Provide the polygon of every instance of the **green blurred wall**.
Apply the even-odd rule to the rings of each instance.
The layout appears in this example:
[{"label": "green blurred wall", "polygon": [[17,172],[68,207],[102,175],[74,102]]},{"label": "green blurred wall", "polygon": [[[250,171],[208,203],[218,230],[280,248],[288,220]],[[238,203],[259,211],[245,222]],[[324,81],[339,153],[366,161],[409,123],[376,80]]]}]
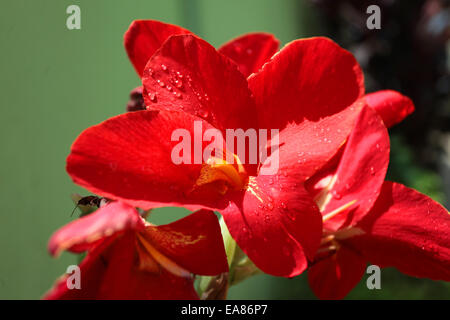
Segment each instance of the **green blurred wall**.
[{"label": "green blurred wall", "polygon": [[[113,0],[39,0],[2,0],[0,12],[1,67],[0,90],[1,123],[0,128],[1,161],[0,172],[0,200],[2,211],[0,218],[0,299],[35,299],[40,297],[76,258],[66,252],[58,259],[49,258],[46,249],[47,241],[52,232],[69,221],[73,205],[69,197],[72,192],[86,193],[72,183],[65,171],[65,160],[72,142],[82,130],[107,118],[123,112],[131,89],[139,85],[139,80],[127,58],[122,45],[122,35],[133,19],[156,19],[180,25],[190,29],[217,46],[233,37],[249,31],[265,31],[273,33],[284,43],[300,37],[309,36],[314,28],[314,16],[302,1],[256,0],[205,0],[201,1],[177,0],[168,1],[144,0],[125,1]],[[313,298],[303,278],[291,280],[259,276],[231,289],[230,298]],[[66,7],[74,3],[81,7],[81,30],[66,30]],[[174,209],[161,209],[154,215],[157,222],[164,223],[184,213]],[[362,286],[352,297],[378,298],[381,294],[370,292]],[[394,272],[393,277],[420,287],[424,282],[403,278]],[[442,284],[432,286],[439,296]],[[421,291],[412,297],[422,297]]]}]

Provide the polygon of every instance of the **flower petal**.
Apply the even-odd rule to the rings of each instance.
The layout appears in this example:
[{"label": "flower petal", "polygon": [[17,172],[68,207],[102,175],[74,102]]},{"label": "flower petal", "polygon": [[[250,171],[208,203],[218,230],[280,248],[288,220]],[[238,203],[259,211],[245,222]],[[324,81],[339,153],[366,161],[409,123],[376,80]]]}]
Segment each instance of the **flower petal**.
[{"label": "flower petal", "polygon": [[106,256],[108,267],[104,274],[102,283],[98,294],[101,299],[199,299],[193,287],[193,279],[180,277],[174,275],[160,267],[160,273],[146,272],[137,269],[135,248],[137,241],[135,234],[125,236],[115,243]]},{"label": "flower petal", "polygon": [[144,99],[147,106],[152,109],[167,110],[182,110],[203,118],[220,130],[239,128],[245,129],[250,128],[256,128],[255,110],[245,78],[238,70],[236,65],[226,57],[220,54],[208,43],[192,35],[172,36],[151,58],[146,65],[142,79],[144,87]]},{"label": "flower petal", "polygon": [[66,283],[68,275],[65,275],[59,279],[53,289],[45,295],[44,299],[157,299],[199,299],[193,287],[193,280],[175,276],[163,269],[158,273],[146,272],[138,269],[135,260],[136,254],[135,250],[136,240],[134,232],[127,232],[122,237],[118,238],[112,243],[97,247],[89,253],[80,265],[81,275],[81,289],[69,290]]},{"label": "flower petal", "polygon": [[229,231],[239,246],[260,269],[266,273],[278,276],[293,277],[303,272],[307,266],[307,259],[312,259],[319,245],[322,231],[322,224],[320,212],[302,185],[289,177],[281,175],[277,176],[260,175],[250,181],[247,190],[243,196],[237,196],[222,213]]},{"label": "flower petal", "polygon": [[180,266],[194,274],[207,275],[216,275],[224,272],[228,272],[228,265],[220,228],[217,218],[212,211],[200,210],[184,218],[170,224],[161,226],[147,226],[144,236],[154,248]]},{"label": "flower petal", "polygon": [[331,230],[336,230],[344,224],[349,225],[353,225],[369,212],[376,200],[383,184],[387,170],[389,161],[389,136],[386,128],[382,120],[375,111],[368,107],[364,107],[349,138],[336,172],[330,180],[332,185],[327,189],[328,191],[326,195],[328,202],[325,202],[321,213],[325,216],[353,201],[356,201],[354,209],[345,211],[324,222],[324,227]]},{"label": "flower petal", "polygon": [[54,233],[49,241],[48,250],[54,257],[64,250],[70,250],[76,252],[84,251],[88,249],[99,240],[103,239],[125,230],[139,230],[144,228],[144,223],[142,219],[134,208],[120,202],[112,202],[102,207],[93,213],[71,222]]},{"label": "flower petal", "polygon": [[280,129],[280,145],[285,145],[280,150],[280,168],[290,172],[299,172],[304,178],[308,178],[327,162],[338,150],[350,133],[363,102],[357,99],[363,96],[364,92],[362,72],[354,57],[348,52],[327,38],[312,38],[292,42],[286,46],[267,63],[263,67],[261,71],[249,77],[248,81],[258,109],[259,127]]},{"label": "flower petal", "polygon": [[441,280],[450,281],[450,214],[446,209],[428,197],[416,191],[397,183],[385,182],[380,195],[370,214],[361,221],[358,227],[365,231],[365,235],[358,236],[351,239],[352,244],[360,250],[370,262],[383,267],[395,267],[402,272],[412,276]]},{"label": "flower petal", "polygon": [[403,95],[398,92],[390,90],[383,90],[372,93],[366,95],[365,98],[368,105],[377,111],[382,118],[386,126],[387,127],[391,127],[396,124],[400,122],[407,116],[413,112],[415,108],[413,102],[407,97]]},{"label": "flower petal", "polygon": [[[254,96],[258,108],[261,127],[282,129],[290,122],[311,126],[314,121],[320,130],[321,122],[332,116],[336,117],[343,112],[348,111],[348,107],[352,105],[356,100],[364,95],[363,77],[361,69],[352,54],[345,50],[329,39],[319,37],[297,40],[288,44],[265,65],[261,71],[248,78],[249,86]],[[284,112],[279,112],[282,106]]]},{"label": "flower petal", "polygon": [[79,265],[80,271],[80,283],[81,289],[69,289],[67,282],[69,275],[67,274],[62,275],[55,283],[53,287],[44,295],[43,299],[50,300],[88,299],[96,299],[100,287],[103,279],[103,276],[107,268],[107,265],[102,255],[106,248],[108,248],[115,239],[111,238],[98,245],[94,246],[92,250],[90,251]]},{"label": "flower petal", "polygon": [[262,33],[251,33],[239,37],[230,41],[219,48],[218,51],[233,60],[238,65],[239,69],[246,78],[251,74],[257,72],[263,65],[266,62],[277,52],[279,45],[279,40],[275,38],[272,34]]},{"label": "flower petal", "polygon": [[140,77],[141,77],[145,66],[147,62],[150,58],[170,36],[180,34],[189,34],[191,32],[178,26],[157,21],[151,20],[137,20],[133,21],[124,35],[124,45],[129,58]]},{"label": "flower petal", "polygon": [[316,263],[308,269],[308,281],[311,288],[314,293],[318,298],[323,300],[338,299],[343,299],[360,281],[364,274],[367,263],[363,256],[352,250],[343,246],[342,245],[337,252],[330,257],[322,260]]},{"label": "flower petal", "polygon": [[[217,201],[223,198],[215,191],[206,187],[194,189],[194,184],[200,173],[202,165],[199,158],[200,164],[194,164],[193,155],[197,153],[194,141],[200,141],[205,130],[212,128],[207,122],[187,113],[172,111],[138,111],[117,116],[84,131],[73,144],[71,152],[67,160],[67,171],[76,183],[90,190],[95,193],[114,200],[121,200],[133,206],[147,209],[169,205],[185,205],[189,208],[209,207],[213,208],[224,207],[226,203],[221,205]],[[175,146],[179,144],[179,136],[172,142],[172,135],[176,130],[182,130],[187,137],[182,139],[190,149],[190,157],[191,164],[175,164],[171,154]],[[202,153],[208,142],[199,145]]]}]

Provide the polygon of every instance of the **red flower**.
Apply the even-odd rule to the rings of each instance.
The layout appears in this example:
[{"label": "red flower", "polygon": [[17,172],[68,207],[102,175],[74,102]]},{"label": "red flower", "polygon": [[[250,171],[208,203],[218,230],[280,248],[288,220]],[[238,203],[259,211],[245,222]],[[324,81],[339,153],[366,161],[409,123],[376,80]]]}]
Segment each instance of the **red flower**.
[{"label": "red flower", "polygon": [[389,90],[384,90],[371,93],[366,95],[365,98],[367,104],[374,109],[383,120],[386,127],[390,127],[402,121],[403,119],[414,111],[414,105],[411,100],[407,97],[395,91]]},{"label": "red flower", "polygon": [[[146,64],[151,57],[171,35],[193,34],[190,31],[178,26],[151,20],[134,20],[124,36],[124,44],[129,58],[139,76],[142,77]],[[253,73],[258,71],[267,60],[278,51],[279,42],[273,35],[265,33],[250,33],[232,40],[219,48],[218,51],[231,59],[237,64],[239,69],[246,77]]]},{"label": "red flower", "polygon": [[134,208],[120,202],[113,202],[102,207],[95,212],[70,223],[56,232],[49,241],[49,250],[52,255],[58,255],[63,249],[75,252],[89,251],[86,257],[80,264],[81,289],[67,289],[67,275],[60,278],[52,289],[45,295],[44,299],[199,299],[193,287],[193,280],[191,273],[205,275],[214,275],[229,271],[218,221],[213,212],[201,210],[171,224],[160,226],[151,225],[142,218]]},{"label": "red flower", "polygon": [[[151,20],[137,20],[132,22],[124,37],[124,45],[130,60],[139,76],[142,77],[145,65],[151,57],[171,35],[192,34],[189,30],[173,25]],[[246,34],[230,41],[219,48],[218,51],[232,60],[237,64],[238,68],[245,77],[257,71],[277,52],[279,45],[279,41],[273,35],[259,32]],[[145,110],[145,105],[142,95],[143,87],[141,86],[132,90],[130,94],[130,100],[127,105],[127,111],[134,111]],[[182,83],[182,81],[172,84],[174,88]]]},{"label": "red flower", "polygon": [[[88,129],[80,135],[73,145],[67,161],[67,170],[75,182],[97,194],[138,207],[145,208],[173,205],[191,208],[210,208],[221,212],[233,237],[244,251],[260,269],[267,273],[282,276],[296,276],[307,267],[307,259],[312,259],[320,243],[322,224],[319,210],[302,184],[329,161],[346,139],[364,102],[363,75],[353,56],[328,39],[314,38],[291,42],[247,80],[233,61],[218,52],[206,42],[192,35],[177,35],[169,37],[148,61],[143,72],[139,71],[151,52],[162,42],[174,27],[154,22],[135,22],[126,35],[126,48],[138,72],[142,75],[145,102],[149,110],[120,115]],[[195,137],[193,121],[201,121],[203,131],[215,127],[223,132],[227,129],[279,129],[279,172],[272,176],[259,174],[261,166],[267,165],[271,158],[257,165],[234,165],[226,163],[174,164],[170,152],[177,143],[170,140],[175,129],[185,129]],[[267,41],[259,42],[258,37],[251,37],[244,41],[245,47],[254,48],[256,57],[263,57]],[[247,70],[254,71],[260,63],[249,65],[247,60],[241,59]],[[236,41],[225,47],[238,48]],[[149,25],[159,27],[145,28]]]},{"label": "red flower", "polygon": [[[308,273],[309,283],[315,294],[322,299],[340,299],[345,297],[363,276],[368,261],[381,267],[393,266],[408,275],[450,281],[450,215],[443,207],[426,196],[397,183],[384,181],[389,159],[389,136],[381,118],[371,108],[364,108],[342,152],[334,158],[324,170],[307,182],[308,190],[314,195],[323,215],[323,236],[321,246]],[[401,120],[413,107],[409,99],[391,91],[379,93],[378,97],[374,94],[369,98],[369,102],[380,114],[386,124],[392,124]]]}]

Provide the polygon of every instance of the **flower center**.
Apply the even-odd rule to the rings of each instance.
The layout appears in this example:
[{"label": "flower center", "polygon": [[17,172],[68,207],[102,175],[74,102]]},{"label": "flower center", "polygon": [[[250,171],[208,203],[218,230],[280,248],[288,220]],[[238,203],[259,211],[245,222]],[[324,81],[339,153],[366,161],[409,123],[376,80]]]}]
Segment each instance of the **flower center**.
[{"label": "flower center", "polygon": [[217,189],[219,193],[223,195],[230,189],[238,191],[244,189],[248,177],[244,167],[243,166],[237,155],[233,155],[234,163],[230,163],[223,159],[215,157],[209,158],[202,168],[200,174],[195,183],[195,187],[199,187],[208,184],[212,184]]}]

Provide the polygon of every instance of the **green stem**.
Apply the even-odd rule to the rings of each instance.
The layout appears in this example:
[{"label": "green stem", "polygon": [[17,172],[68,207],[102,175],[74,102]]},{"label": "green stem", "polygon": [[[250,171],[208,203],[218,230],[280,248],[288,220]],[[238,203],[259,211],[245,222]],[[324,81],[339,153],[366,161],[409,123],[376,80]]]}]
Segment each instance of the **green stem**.
[{"label": "green stem", "polygon": [[226,299],[228,288],[256,274],[262,273],[237,245],[229,232],[223,219],[221,217],[220,222],[221,231],[224,243],[225,250],[229,266],[229,272],[214,277],[208,276],[202,276],[199,283],[198,292],[201,299]]}]

